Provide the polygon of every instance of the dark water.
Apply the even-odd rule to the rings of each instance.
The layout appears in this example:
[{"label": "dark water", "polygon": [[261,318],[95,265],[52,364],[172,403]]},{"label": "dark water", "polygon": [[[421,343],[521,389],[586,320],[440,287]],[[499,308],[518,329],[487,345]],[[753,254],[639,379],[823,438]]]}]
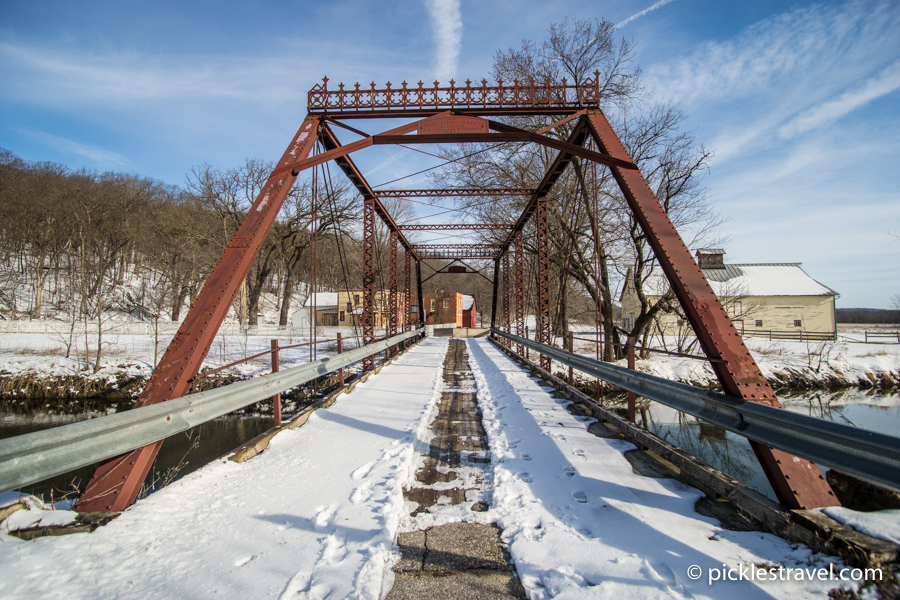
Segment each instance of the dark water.
[{"label": "dark water", "polygon": [[[658,436],[683,449],[711,465],[774,499],[774,493],[769,485],[749,444],[745,438],[700,421],[693,417],[654,402],[637,413],[638,423]],[[868,430],[900,436],[900,395],[873,395],[858,390],[834,394],[818,392],[780,399],[785,409]]]},{"label": "dark water", "polygon": [[[165,483],[174,481],[222,456],[272,427],[274,422],[273,417],[258,417],[236,416],[216,419],[165,440],[154,465],[145,482],[145,494],[161,488]],[[0,439],[73,423],[101,415],[98,413],[75,415],[61,415],[37,413],[28,416],[0,414]],[[20,491],[42,497],[45,501],[65,499],[74,499],[87,482],[96,465],[91,465],[33,485],[24,487]]]}]

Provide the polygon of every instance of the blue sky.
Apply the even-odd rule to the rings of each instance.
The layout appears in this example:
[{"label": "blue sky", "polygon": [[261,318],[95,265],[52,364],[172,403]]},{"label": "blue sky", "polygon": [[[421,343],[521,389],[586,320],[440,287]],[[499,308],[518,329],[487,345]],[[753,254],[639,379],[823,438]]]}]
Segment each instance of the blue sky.
[{"label": "blue sky", "polygon": [[[730,220],[724,225],[729,262],[802,262],[808,274],[842,294],[837,306],[887,307],[889,296],[900,292],[900,240],[889,235],[900,231],[900,5],[896,1],[826,2],[675,0],[477,2],[469,0],[416,0],[387,2],[40,2],[4,1],[0,36],[0,145],[29,160],[51,160],[77,168],[126,171],[181,185],[191,167],[206,162],[222,169],[238,165],[248,156],[277,160],[305,114],[307,90],[325,74],[335,83],[480,79],[488,75],[495,51],[518,45],[523,38],[542,39],[548,24],[568,16],[624,23],[618,33],[636,42],[647,85],[656,98],[678,102],[688,115],[686,126],[716,152],[705,180],[712,204]],[[430,159],[390,147],[358,153],[356,160],[374,185],[434,164]],[[405,180],[404,186],[428,185],[425,178]]]}]

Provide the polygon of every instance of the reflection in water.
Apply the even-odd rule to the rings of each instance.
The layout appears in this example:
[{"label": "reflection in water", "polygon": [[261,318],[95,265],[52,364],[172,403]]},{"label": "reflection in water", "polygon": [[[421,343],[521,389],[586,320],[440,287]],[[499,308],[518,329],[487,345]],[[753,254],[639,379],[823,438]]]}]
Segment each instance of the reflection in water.
[{"label": "reflection in water", "polygon": [[[669,442],[685,450],[718,469],[774,499],[774,495],[748,442],[742,437],[655,402],[646,402],[638,407],[638,424]],[[781,399],[784,409],[864,429],[900,436],[900,395],[889,396],[854,390],[836,393],[814,392]]]},{"label": "reflection in water", "polygon": [[[256,417],[236,416],[217,419],[166,439],[146,481],[147,493],[158,490],[166,483],[174,481],[224,455],[273,426],[273,417]],[[0,439],[73,423],[101,415],[97,413],[66,415],[36,413],[28,416],[5,414],[0,415]],[[55,502],[63,495],[73,499],[87,482],[96,465],[91,465],[21,489],[22,492],[43,496],[48,502],[52,496]]]}]

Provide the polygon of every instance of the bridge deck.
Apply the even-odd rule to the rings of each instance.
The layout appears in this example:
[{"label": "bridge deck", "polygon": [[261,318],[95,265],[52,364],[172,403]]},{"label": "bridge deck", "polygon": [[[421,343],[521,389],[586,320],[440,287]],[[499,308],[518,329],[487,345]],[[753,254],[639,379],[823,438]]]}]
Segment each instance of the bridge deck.
[{"label": "bridge deck", "polygon": [[[424,515],[410,516],[416,507],[404,502],[403,488],[413,484],[441,395],[443,364],[450,340],[430,337],[326,410],[318,410],[304,427],[278,434],[264,454],[240,465],[225,460],[207,466],[147,498],[97,532],[24,542],[0,535],[0,594],[5,598],[61,597],[70,598],[381,598],[394,580],[391,567],[400,556],[394,543],[401,531],[416,530]],[[707,582],[708,569],[754,563],[791,567],[820,564],[820,558],[765,533],[725,531],[715,520],[695,514],[693,506],[703,494],[672,479],[653,479],[635,473],[623,453],[633,448],[629,443],[601,437],[593,419],[568,412],[565,401],[559,400],[483,338],[465,341],[491,457],[482,498],[491,506],[486,512],[446,513],[426,521],[429,527],[460,518],[498,525],[528,597],[704,598],[819,597],[837,582]],[[697,582],[686,577],[692,564],[704,570]]]}]

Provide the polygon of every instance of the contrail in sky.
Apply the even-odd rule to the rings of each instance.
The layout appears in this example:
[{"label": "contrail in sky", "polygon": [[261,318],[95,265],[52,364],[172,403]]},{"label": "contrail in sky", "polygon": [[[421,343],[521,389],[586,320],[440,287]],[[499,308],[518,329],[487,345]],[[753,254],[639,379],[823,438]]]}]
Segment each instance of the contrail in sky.
[{"label": "contrail in sky", "polygon": [[425,3],[430,17],[436,49],[436,59],[435,74],[437,79],[445,83],[455,74],[462,36],[462,25],[459,0],[426,0]]},{"label": "contrail in sky", "polygon": [[620,29],[629,23],[645,15],[650,12],[655,10],[675,0],[659,0],[650,7],[631,16],[626,19],[615,26],[615,29]]}]

